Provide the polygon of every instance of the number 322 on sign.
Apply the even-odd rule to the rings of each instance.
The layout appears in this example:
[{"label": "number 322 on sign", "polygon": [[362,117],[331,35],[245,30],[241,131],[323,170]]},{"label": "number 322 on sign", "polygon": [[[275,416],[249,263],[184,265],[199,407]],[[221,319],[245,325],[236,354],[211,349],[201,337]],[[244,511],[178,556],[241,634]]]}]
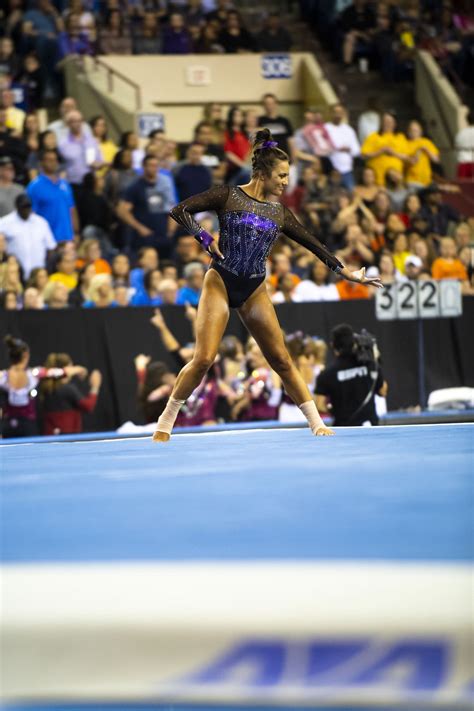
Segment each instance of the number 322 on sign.
[{"label": "number 322 on sign", "polygon": [[378,320],[392,320],[399,319],[404,320],[420,318],[454,317],[462,314],[462,304],[460,286],[459,282],[450,280],[437,281],[427,280],[418,282],[407,281],[396,284],[390,284],[376,294],[376,315]]}]

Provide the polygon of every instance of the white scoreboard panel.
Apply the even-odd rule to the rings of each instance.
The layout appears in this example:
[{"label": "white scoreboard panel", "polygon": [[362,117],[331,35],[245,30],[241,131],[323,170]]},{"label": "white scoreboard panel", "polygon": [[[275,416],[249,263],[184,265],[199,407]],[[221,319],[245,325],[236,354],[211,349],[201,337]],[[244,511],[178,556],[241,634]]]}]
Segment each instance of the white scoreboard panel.
[{"label": "white scoreboard panel", "polygon": [[398,319],[405,320],[421,318],[456,317],[462,315],[462,299],[460,282],[455,280],[425,281],[408,281],[386,285],[384,289],[376,290],[376,316],[378,320],[393,320]]}]

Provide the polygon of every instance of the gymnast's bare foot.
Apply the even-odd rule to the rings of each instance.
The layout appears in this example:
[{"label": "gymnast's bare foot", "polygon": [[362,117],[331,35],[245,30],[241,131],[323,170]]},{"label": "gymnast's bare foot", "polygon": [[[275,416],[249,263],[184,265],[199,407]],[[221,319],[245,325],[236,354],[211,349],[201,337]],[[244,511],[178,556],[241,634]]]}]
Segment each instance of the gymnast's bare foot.
[{"label": "gymnast's bare foot", "polygon": [[153,442],[167,442],[171,439],[169,434],[165,432],[155,431],[152,438]]},{"label": "gymnast's bare foot", "polygon": [[331,429],[325,426],[323,426],[318,428],[316,432],[316,436],[331,436],[335,435],[335,432]]}]

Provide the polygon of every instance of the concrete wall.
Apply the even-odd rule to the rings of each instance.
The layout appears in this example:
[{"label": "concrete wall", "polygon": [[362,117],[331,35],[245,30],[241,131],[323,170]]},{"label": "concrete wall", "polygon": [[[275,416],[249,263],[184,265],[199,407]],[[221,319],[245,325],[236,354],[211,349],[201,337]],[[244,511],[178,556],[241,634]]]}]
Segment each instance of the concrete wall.
[{"label": "concrete wall", "polygon": [[466,126],[467,107],[463,104],[451,83],[446,78],[438,64],[427,51],[418,51],[416,61],[415,88],[417,104],[429,133],[441,151],[441,160],[447,176],[451,178],[455,176],[457,162],[454,147],[454,140],[458,131]]},{"label": "concrete wall", "polygon": [[[116,140],[121,132],[135,128],[139,110],[164,114],[167,134],[179,141],[189,141],[193,128],[202,117],[205,104],[215,102],[221,104],[225,113],[230,105],[237,104],[243,109],[254,108],[260,109],[260,99],[264,93],[271,92],[278,96],[282,114],[288,117],[296,128],[300,124],[304,107],[315,105],[324,110],[337,101],[337,97],[311,53],[291,53],[292,73],[290,78],[265,79],[262,74],[262,54],[241,55],[133,56],[103,56],[98,63],[88,57],[82,62],[71,59],[63,62],[68,94],[76,97],[86,118],[98,113],[104,114],[108,120],[111,137]],[[209,82],[198,86],[193,85],[189,75],[198,71]]]},{"label": "concrete wall", "polygon": [[[78,97],[85,115],[89,116],[96,112],[106,113],[100,105],[106,105],[123,131],[133,126],[138,113],[135,86],[139,88],[142,111],[163,113],[168,134],[179,141],[187,141],[196,123],[202,118],[203,106],[209,102],[220,102],[225,112],[231,104],[237,104],[242,108],[260,108],[260,97],[267,92],[275,93],[279,98],[282,112],[297,126],[301,123],[302,112],[307,105],[318,105],[324,110],[338,98],[325,78],[315,58],[309,53],[291,53],[292,74],[290,78],[264,79],[262,72],[262,54],[237,55],[137,56],[101,56],[99,64],[89,59],[78,68],[74,61],[66,62],[66,72],[68,92]],[[209,82],[198,86],[191,84],[189,74],[196,71]],[[90,86],[97,90],[102,98],[100,103]],[[110,73],[114,77],[110,83]]]}]

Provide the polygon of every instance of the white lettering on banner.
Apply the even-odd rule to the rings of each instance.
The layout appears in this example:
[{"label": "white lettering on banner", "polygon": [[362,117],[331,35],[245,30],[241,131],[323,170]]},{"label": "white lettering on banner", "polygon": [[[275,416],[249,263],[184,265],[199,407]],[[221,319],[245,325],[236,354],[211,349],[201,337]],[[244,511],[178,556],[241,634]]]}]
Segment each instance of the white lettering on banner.
[{"label": "white lettering on banner", "polygon": [[266,79],[283,78],[292,78],[292,65],[291,56],[284,54],[280,55],[272,54],[262,56],[261,63],[262,76]]},{"label": "white lettering on banner", "polygon": [[337,374],[337,379],[342,382],[353,379],[357,377],[364,377],[368,375],[368,371],[366,366],[360,366],[360,367],[339,371]]},{"label": "white lettering on banner", "polygon": [[386,285],[384,289],[377,290],[375,302],[376,310],[376,319],[381,320],[412,319],[421,318],[456,317],[462,315],[462,306],[461,283],[456,280],[425,280],[423,281],[406,281],[401,283]]}]

